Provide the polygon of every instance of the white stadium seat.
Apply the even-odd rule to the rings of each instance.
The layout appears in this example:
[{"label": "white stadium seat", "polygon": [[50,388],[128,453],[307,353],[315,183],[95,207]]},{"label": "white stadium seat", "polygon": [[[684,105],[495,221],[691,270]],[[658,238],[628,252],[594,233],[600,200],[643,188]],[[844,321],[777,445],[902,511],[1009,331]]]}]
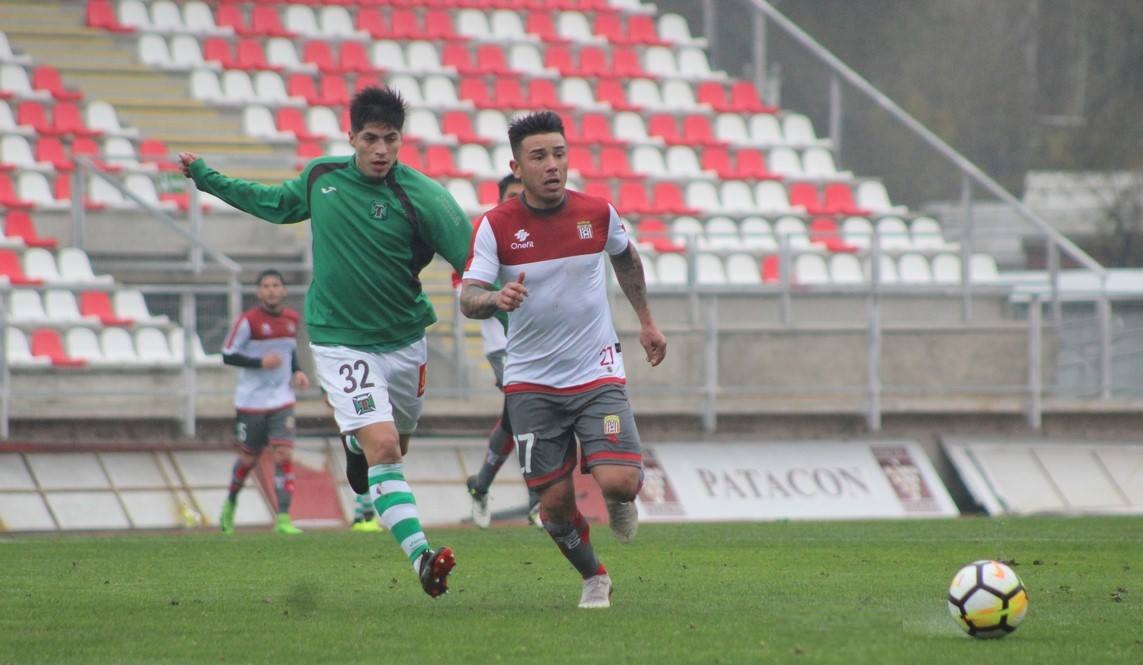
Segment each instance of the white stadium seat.
[{"label": "white stadium seat", "polygon": [[100,322],[99,318],[93,315],[88,316],[81,315],[75,296],[70,290],[52,289],[45,292],[43,298],[44,309],[49,319],[54,325],[67,326],[79,325],[98,326]]},{"label": "white stadium seat", "polygon": [[311,8],[305,5],[284,3],[285,10],[284,25],[286,30],[304,37],[319,37],[321,33],[316,16]]},{"label": "white stadium seat", "polygon": [[674,253],[664,253],[657,256],[655,268],[659,284],[677,286],[689,283],[687,260],[683,255]]},{"label": "white stadium seat", "polygon": [[825,258],[819,254],[809,253],[798,254],[794,259],[793,281],[798,284],[805,285],[813,285],[828,284],[830,280],[828,268]]},{"label": "white stadium seat", "polygon": [[64,282],[82,284],[108,284],[113,283],[114,279],[111,275],[95,275],[88,256],[84,249],[73,247],[59,249],[57,256],[57,261],[61,278]]},{"label": "white stadium seat", "polygon": [[103,366],[109,364],[104,359],[98,336],[93,329],[81,327],[73,327],[66,330],[63,335],[64,348],[68,357],[81,359],[94,366]]},{"label": "white stadium seat", "polygon": [[847,253],[836,253],[829,256],[829,271],[831,281],[835,284],[860,284],[866,281],[865,276],[861,262],[855,255]]},{"label": "white stadium seat", "polygon": [[769,222],[764,218],[753,216],[743,218],[740,227],[740,233],[742,240],[742,248],[758,252],[775,252],[779,247]]},{"label": "white stadium seat", "polygon": [[900,256],[897,260],[897,272],[899,280],[902,284],[930,284],[933,280],[928,260],[923,255],[912,253],[907,253]]},{"label": "white stadium seat", "polygon": [[6,333],[7,337],[6,342],[7,359],[9,366],[15,369],[42,368],[48,367],[52,362],[46,357],[37,357],[32,355],[27,338],[23,331],[14,327],[6,327]]},{"label": "white stadium seat", "polygon": [[142,364],[136,352],[133,340],[130,333],[126,329],[117,327],[107,327],[100,332],[99,339],[104,364],[126,366],[132,366]]},{"label": "white stadium seat", "polygon": [[759,262],[753,255],[742,253],[733,253],[726,258],[725,267],[728,284],[743,285],[761,284],[761,278]]},{"label": "white stadium seat", "polygon": [[170,349],[167,334],[153,327],[144,327],[136,331],[134,338],[135,351],[141,363],[156,366],[173,366],[178,364],[179,360]]},{"label": "white stadium seat", "polygon": [[10,294],[8,318],[10,323],[30,327],[44,325],[51,323],[43,306],[42,299],[38,292],[30,289],[13,289]]},{"label": "white stadium seat", "polygon": [[696,282],[700,284],[709,285],[723,285],[727,283],[727,276],[721,258],[715,254],[707,253],[700,253],[695,256],[696,266]]},{"label": "white stadium seat", "polygon": [[661,38],[665,41],[671,42],[679,46],[691,46],[706,47],[707,39],[693,37],[685,18],[675,13],[663,13],[658,20],[658,31]]},{"label": "white stadium seat", "polygon": [[70,207],[70,201],[56,198],[54,191],[45,174],[38,172],[25,171],[18,174],[17,179],[17,194],[19,199],[34,202],[36,209],[64,211]]},{"label": "white stadium seat", "polygon": [[166,315],[151,315],[142,293],[136,289],[122,289],[113,293],[112,299],[116,316],[126,319],[130,319],[139,324],[162,325],[167,325],[171,322]]},{"label": "white stadium seat", "polygon": [[357,30],[347,7],[333,5],[320,7],[318,17],[319,31],[326,38],[336,40],[365,40],[369,38],[368,32]]}]

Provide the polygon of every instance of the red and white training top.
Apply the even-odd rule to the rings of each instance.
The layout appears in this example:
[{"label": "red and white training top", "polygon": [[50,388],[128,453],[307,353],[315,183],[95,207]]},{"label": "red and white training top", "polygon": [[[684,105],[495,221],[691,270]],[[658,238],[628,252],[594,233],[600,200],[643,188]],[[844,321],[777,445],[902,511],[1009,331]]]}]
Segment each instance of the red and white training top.
[{"label": "red and white training top", "polygon": [[277,316],[259,307],[255,307],[244,312],[234,324],[222,348],[223,355],[236,354],[260,359],[270,352],[276,353],[283,362],[276,368],[240,368],[235,394],[235,406],[238,411],[256,413],[276,410],[294,405],[296,400],[292,385],[292,355],[296,349],[296,339],[300,318],[295,310],[284,308]]},{"label": "red and white training top", "polygon": [[606,273],[602,251],[615,256],[627,249],[629,238],[615,209],[603,199],[568,190],[564,204],[554,210],[535,210],[516,197],[489,211],[476,228],[464,278],[490,283],[515,281],[523,271],[529,294],[518,309],[509,313],[507,357],[504,375],[504,392],[578,393],[609,383],[625,383],[624,366],[607,296]]}]

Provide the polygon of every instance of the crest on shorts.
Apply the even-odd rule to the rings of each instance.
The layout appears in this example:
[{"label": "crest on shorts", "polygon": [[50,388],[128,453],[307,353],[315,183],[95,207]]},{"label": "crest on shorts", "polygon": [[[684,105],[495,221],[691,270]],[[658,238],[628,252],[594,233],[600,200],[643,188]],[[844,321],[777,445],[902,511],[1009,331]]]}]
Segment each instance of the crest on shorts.
[{"label": "crest on shorts", "polygon": [[579,237],[582,240],[593,239],[593,233],[592,224],[589,220],[585,220],[577,222],[577,226]]},{"label": "crest on shorts", "polygon": [[621,431],[621,423],[619,415],[611,414],[603,417],[603,434],[613,443],[618,442],[618,436]]},{"label": "crest on shorts", "polygon": [[374,412],[376,408],[375,402],[373,397],[370,393],[366,393],[352,397],[353,405],[357,415],[362,415],[368,413]]},{"label": "crest on shorts", "polygon": [[374,219],[378,219],[382,220],[387,218],[388,208],[385,202],[375,200],[371,200],[371,215]]}]

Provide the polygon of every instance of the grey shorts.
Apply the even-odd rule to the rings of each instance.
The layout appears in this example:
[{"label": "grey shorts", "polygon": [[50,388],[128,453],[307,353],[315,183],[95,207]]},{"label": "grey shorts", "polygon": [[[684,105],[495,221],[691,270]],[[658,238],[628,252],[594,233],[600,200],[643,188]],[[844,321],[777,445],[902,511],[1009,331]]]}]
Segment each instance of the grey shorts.
[{"label": "grey shorts", "polygon": [[255,455],[261,453],[268,445],[292,447],[294,445],[295,427],[294,406],[263,413],[250,413],[238,412],[236,417],[235,434],[242,451]]},{"label": "grey shorts", "polygon": [[588,473],[594,465],[607,464],[641,467],[642,460],[639,436],[624,385],[608,384],[584,393],[567,395],[532,392],[510,393],[506,395],[507,410],[510,416],[517,450],[528,487],[538,489],[566,476],[574,470],[577,460],[577,438],[579,445],[581,473]]}]

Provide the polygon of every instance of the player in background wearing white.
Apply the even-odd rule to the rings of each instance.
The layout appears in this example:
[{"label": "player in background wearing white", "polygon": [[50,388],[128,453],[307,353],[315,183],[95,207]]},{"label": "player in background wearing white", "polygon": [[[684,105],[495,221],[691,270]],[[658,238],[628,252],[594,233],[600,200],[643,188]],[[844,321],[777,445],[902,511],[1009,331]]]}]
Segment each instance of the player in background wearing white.
[{"label": "player in background wearing white", "polygon": [[[562,121],[557,114],[545,111],[519,117],[509,126],[513,173],[522,179],[525,192],[488,212],[476,229],[462,287],[461,308],[466,317],[486,318],[500,311],[510,312],[504,388],[517,446],[528,485],[539,490],[544,527],[583,580],[579,608],[609,608],[612,580],[594,552],[588,524],[577,507],[572,475],[577,463],[576,438],[580,443],[580,468],[597,482],[607,503],[611,529],[622,543],[633,539],[638,525],[635,501],[642,479],[642,459],[638,433],[626,393],[623,359],[611,315],[602,253],[608,254],[617,280],[640,321],[639,340],[652,367],[663,362],[667,340],[655,324],[648,305],[641,261],[613,206],[605,200],[566,189],[568,156]],[[505,286],[492,291],[495,282]]]},{"label": "player in background wearing white", "polygon": [[264,270],[258,277],[256,295],[259,305],[244,312],[234,324],[222,349],[224,363],[241,368],[235,391],[236,427],[239,454],[232,471],[228,495],[223,505],[219,523],[222,533],[233,534],[237,495],[268,444],[272,450],[275,467],[275,488],[277,503],[276,532],[286,534],[301,534],[301,530],[292,524],[289,513],[295,486],[292,458],[295,429],[294,408],[296,400],[293,388],[305,389],[309,387],[308,376],[298,368],[296,353],[296,336],[300,319],[297,312],[285,306],[286,289],[282,275],[277,270]]},{"label": "player in background wearing white", "polygon": [[[483,528],[490,526],[491,518],[488,502],[488,491],[498,472],[515,447],[509,415],[505,404],[501,416],[492,429],[482,465],[477,473],[467,478],[466,485],[472,499],[472,517],[476,526]],[[481,320],[483,351],[495,375],[497,388],[503,390],[503,371],[506,354],[507,339],[501,317],[494,316]],[[522,181],[512,173],[502,178],[498,183],[499,203],[519,195],[524,190]],[[529,508],[528,521],[541,529],[542,523],[539,516],[539,499],[537,491],[528,488]],[[454,273],[454,279],[459,284],[460,276]]]}]

